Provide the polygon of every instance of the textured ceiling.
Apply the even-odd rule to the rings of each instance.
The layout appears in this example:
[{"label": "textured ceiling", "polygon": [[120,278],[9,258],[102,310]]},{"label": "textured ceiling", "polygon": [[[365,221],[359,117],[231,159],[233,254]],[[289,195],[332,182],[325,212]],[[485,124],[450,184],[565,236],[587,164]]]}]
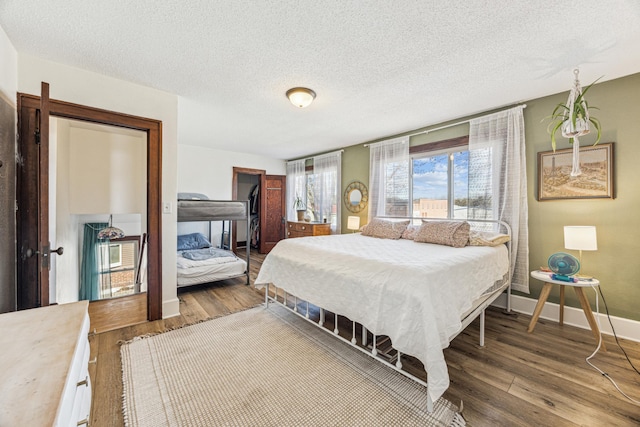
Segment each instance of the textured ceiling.
[{"label": "textured ceiling", "polygon": [[[640,72],[640,2],[636,0],[531,1],[511,0],[475,1],[371,1],[273,0],[269,1],[213,0],[168,1],[4,0],[0,2],[0,24],[20,54],[27,54],[159,89],[179,95],[179,142],[290,159],[363,142],[554,93],[568,91],[573,79],[572,69],[579,66],[582,84],[587,84],[604,74],[603,81]],[[285,97],[286,90],[295,86],[308,86],[318,93],[315,102],[307,109],[297,109]]]}]

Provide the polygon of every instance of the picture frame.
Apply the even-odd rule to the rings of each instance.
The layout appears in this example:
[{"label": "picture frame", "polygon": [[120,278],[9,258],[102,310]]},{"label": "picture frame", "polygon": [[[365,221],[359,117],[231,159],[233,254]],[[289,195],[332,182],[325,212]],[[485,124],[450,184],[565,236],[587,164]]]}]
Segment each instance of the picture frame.
[{"label": "picture frame", "polygon": [[583,174],[576,177],[571,177],[572,163],[573,159],[572,148],[553,151],[539,152],[537,162],[538,201],[577,199],[615,199],[614,184],[614,142],[580,147],[579,163]]}]

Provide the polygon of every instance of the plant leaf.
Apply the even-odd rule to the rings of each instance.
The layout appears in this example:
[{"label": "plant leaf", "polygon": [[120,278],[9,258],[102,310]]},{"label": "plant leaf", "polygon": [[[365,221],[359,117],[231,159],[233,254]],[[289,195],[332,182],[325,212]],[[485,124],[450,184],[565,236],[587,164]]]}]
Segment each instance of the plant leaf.
[{"label": "plant leaf", "polygon": [[557,122],[550,133],[551,133],[551,138],[552,148],[555,153],[556,150],[556,142],[555,135],[557,131],[562,125],[562,123],[564,122],[561,121]]},{"label": "plant leaf", "polygon": [[601,129],[600,122],[596,119],[591,117],[589,121],[593,124],[597,131],[597,138],[593,145],[597,145],[601,138]]}]

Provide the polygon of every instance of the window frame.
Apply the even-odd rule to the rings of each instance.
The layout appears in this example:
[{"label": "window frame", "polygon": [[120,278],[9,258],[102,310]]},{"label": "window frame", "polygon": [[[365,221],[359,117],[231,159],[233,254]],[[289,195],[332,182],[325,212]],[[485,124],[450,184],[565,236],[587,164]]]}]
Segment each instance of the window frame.
[{"label": "window frame", "polygon": [[[133,282],[132,284],[135,288],[136,283],[135,282],[139,266],[141,243],[141,235],[132,235],[116,239],[111,239],[107,242],[98,243],[107,247],[107,259],[109,262],[105,269],[99,268],[99,279],[101,284],[100,293],[103,298],[105,294],[105,290],[102,286],[102,281],[104,277],[109,277],[109,291],[112,292],[115,287],[111,286],[111,274],[125,273],[131,271],[133,274]],[[131,268],[127,267],[119,269],[117,267],[122,267],[123,245],[126,244],[135,244],[133,264]],[[111,248],[116,245],[119,246],[120,263],[111,263],[110,260]]]},{"label": "window frame", "polygon": [[409,192],[409,198],[410,216],[414,216],[413,204],[414,202],[413,192],[414,184],[413,180],[414,172],[413,166],[414,160],[448,154],[447,173],[447,219],[453,219],[454,209],[454,188],[455,184],[454,169],[454,154],[458,152],[469,151],[469,135],[463,136],[409,147],[409,175],[410,179]]}]

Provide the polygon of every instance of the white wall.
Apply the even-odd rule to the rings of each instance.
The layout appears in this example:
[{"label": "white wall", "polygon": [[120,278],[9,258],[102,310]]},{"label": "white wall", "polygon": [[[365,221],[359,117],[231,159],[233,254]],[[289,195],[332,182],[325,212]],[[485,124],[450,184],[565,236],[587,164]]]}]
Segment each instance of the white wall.
[{"label": "white wall", "polygon": [[68,135],[69,151],[69,212],[76,214],[105,213],[146,213],[146,134],[139,131],[133,135],[71,127]]},{"label": "white wall", "polygon": [[18,83],[17,74],[18,76],[18,60],[17,53],[11,42],[2,28],[0,26],[0,94],[13,105],[15,106]]},{"label": "white wall", "polygon": [[284,160],[248,154],[189,145],[182,141],[178,146],[178,180],[177,184],[178,192],[194,192],[206,194],[210,199],[227,200],[231,199],[232,191],[233,167],[257,169],[265,170],[267,174],[286,175],[286,165]]},{"label": "white wall", "polygon": [[[162,200],[174,202],[176,198],[177,166],[177,96],[172,94],[109,77],[92,72],[44,60],[21,53],[18,57],[18,91],[36,95],[40,94],[41,81],[49,82],[51,98],[93,107],[154,119],[162,121],[163,126],[162,137]],[[171,317],[179,314],[179,302],[177,298],[176,271],[176,215],[174,209],[172,213],[162,215],[162,281],[163,317]]]}]

